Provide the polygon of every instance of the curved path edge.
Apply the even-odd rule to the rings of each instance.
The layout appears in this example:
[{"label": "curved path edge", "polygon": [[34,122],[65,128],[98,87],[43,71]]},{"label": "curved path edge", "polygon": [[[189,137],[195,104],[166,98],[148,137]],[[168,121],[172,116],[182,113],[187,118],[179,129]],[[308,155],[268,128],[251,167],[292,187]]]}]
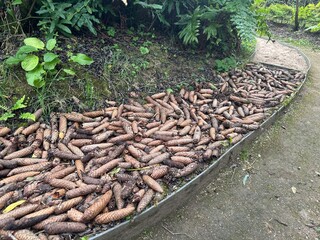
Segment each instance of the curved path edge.
[{"label": "curved path edge", "polygon": [[[215,175],[216,176],[220,169],[228,165],[232,158],[240,153],[242,149],[251,144],[259,136],[275,122],[278,118],[284,114],[287,108],[293,101],[304,85],[308,77],[308,73],[311,67],[310,59],[300,50],[290,45],[283,43],[279,43],[297,51],[305,60],[307,67],[304,80],[286,103],[282,105],[269,117],[262,123],[259,129],[249,133],[239,142],[231,147],[220,157],[214,162],[204,171],[175,192],[167,196],[156,206],[152,206],[145,211],[129,220],[121,223],[112,228],[98,234],[89,236],[92,240],[115,239],[126,239],[133,238],[139,234],[145,229],[154,225],[187,202],[190,198],[192,196],[210,183]],[[276,64],[272,64],[263,62],[259,62],[272,67],[286,69],[292,69]]]}]

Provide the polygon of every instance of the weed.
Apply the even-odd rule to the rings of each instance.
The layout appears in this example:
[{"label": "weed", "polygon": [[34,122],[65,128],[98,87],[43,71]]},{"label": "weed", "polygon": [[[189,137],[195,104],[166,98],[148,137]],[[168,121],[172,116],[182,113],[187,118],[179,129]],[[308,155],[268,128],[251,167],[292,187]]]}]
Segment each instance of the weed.
[{"label": "weed", "polygon": [[225,58],[221,60],[215,60],[215,67],[218,72],[226,72],[233,68],[235,68],[237,65],[236,59],[233,57],[229,57]]},{"label": "weed", "polygon": [[[0,116],[0,121],[4,121],[4,122],[16,116],[16,112],[19,110],[27,107],[26,103],[25,94],[24,96],[16,101],[12,107],[8,107],[3,105],[0,105],[0,109],[2,110],[2,114]],[[19,114],[19,119],[29,120],[27,119],[34,120],[35,120],[35,115],[29,112],[24,112]]]},{"label": "weed", "polygon": [[143,46],[141,46],[140,49],[140,53],[143,55],[145,55],[149,53],[150,52],[148,48]]},{"label": "weed", "polygon": [[239,158],[240,156],[240,160],[244,162],[248,160],[249,158],[249,151],[247,150],[242,150],[240,153]]},{"label": "weed", "polygon": [[115,37],[116,33],[116,31],[114,27],[109,27],[111,26],[107,27],[107,34],[111,37]]}]

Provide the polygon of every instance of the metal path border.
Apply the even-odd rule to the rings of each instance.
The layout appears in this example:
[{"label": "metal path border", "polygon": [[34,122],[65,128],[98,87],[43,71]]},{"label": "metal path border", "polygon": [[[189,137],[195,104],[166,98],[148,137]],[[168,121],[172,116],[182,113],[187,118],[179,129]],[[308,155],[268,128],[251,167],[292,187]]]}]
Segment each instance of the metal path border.
[{"label": "metal path border", "polygon": [[[93,236],[89,236],[91,240],[122,239],[131,239],[139,234],[145,229],[157,223],[163,218],[176,209],[184,204],[188,200],[193,198],[194,194],[207,185],[212,181],[212,177],[216,176],[219,170],[230,162],[233,157],[238,155],[244,147],[253,142],[262,132],[273,124],[284,112],[290,103],[294,100],[296,95],[300,92],[307,79],[311,64],[309,58],[301,51],[296,47],[279,42],[282,44],[295,49],[303,56],[308,66],[305,77],[301,84],[295,92],[290,98],[288,104],[282,105],[269,117],[261,125],[259,129],[249,133],[239,142],[231,147],[220,157],[214,162],[204,171],[176,191],[167,196],[156,205],[152,206],[143,212],[129,220],[121,223],[112,228]],[[265,63],[261,63],[272,67],[286,69],[291,69],[282,66]]]}]

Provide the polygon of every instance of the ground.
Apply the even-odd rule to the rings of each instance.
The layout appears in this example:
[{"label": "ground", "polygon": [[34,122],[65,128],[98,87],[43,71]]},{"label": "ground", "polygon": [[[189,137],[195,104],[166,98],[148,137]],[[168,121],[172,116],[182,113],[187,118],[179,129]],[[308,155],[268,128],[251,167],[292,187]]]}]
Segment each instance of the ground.
[{"label": "ground", "polygon": [[319,200],[320,179],[319,144],[318,137],[320,133],[319,111],[320,101],[320,69],[316,66],[320,59],[320,52],[308,49],[303,49],[313,64],[309,75],[309,79],[302,91],[290,106],[286,114],[282,117],[268,130],[263,133],[251,147],[242,151],[241,155],[230,164],[228,168],[222,170],[216,178],[194,198],[193,196],[187,204],[164,219],[151,229],[146,229],[136,240],[142,240],[211,239],[227,240],[260,239],[320,239],[320,207]]}]

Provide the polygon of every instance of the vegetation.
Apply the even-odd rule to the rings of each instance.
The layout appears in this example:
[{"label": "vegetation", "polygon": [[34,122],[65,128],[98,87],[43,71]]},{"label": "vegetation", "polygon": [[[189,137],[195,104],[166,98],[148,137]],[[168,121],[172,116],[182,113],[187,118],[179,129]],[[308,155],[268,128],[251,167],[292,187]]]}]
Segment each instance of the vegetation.
[{"label": "vegetation", "polygon": [[[161,87],[149,77],[149,82],[142,80],[153,68],[162,81],[168,82],[174,78],[171,74],[173,63],[186,60],[178,58],[176,53],[170,52],[172,46],[190,55],[203,55],[202,62],[218,71],[226,71],[238,65],[239,54],[254,48],[256,30],[261,34],[269,34],[265,20],[266,16],[254,5],[252,0],[189,0],[185,1],[177,0],[139,0],[125,1],[83,0],[79,1],[69,0],[25,0],[0,1],[1,14],[0,23],[2,46],[5,62],[0,68],[5,80],[0,83],[0,92],[18,97],[25,95],[32,97],[32,108],[45,107],[45,114],[60,107],[64,98],[60,96],[63,90],[72,86],[72,90],[82,92],[78,95],[69,91],[65,96],[85,99],[87,106],[94,107],[98,97],[118,94],[118,89],[130,90],[153,89]],[[105,46],[96,55],[105,57],[96,60],[102,65],[89,66],[93,61],[90,55],[93,51],[76,41],[83,36],[89,37],[94,50],[94,42],[105,41]],[[195,82],[206,81],[208,73],[204,74],[204,66],[199,66],[199,75],[195,70],[191,75]],[[169,41],[163,44],[155,44],[158,30],[163,32]],[[163,68],[154,58],[161,57],[163,60],[165,55],[170,57]],[[123,39],[130,39],[126,43],[122,44]],[[75,56],[73,52],[83,52]],[[23,46],[16,44],[23,41]],[[156,71],[161,68],[161,75]],[[3,104],[7,99],[1,98]],[[100,95],[99,90],[106,93]],[[78,63],[77,67],[72,63]]]},{"label": "vegetation", "polygon": [[260,0],[256,0],[256,2],[259,2],[259,11],[265,15],[267,20],[283,24],[289,24],[293,26],[297,29],[296,27],[299,26],[303,29],[307,31],[314,32],[320,32],[320,3],[317,1],[298,1],[300,4],[297,5],[297,1],[276,1]]}]

